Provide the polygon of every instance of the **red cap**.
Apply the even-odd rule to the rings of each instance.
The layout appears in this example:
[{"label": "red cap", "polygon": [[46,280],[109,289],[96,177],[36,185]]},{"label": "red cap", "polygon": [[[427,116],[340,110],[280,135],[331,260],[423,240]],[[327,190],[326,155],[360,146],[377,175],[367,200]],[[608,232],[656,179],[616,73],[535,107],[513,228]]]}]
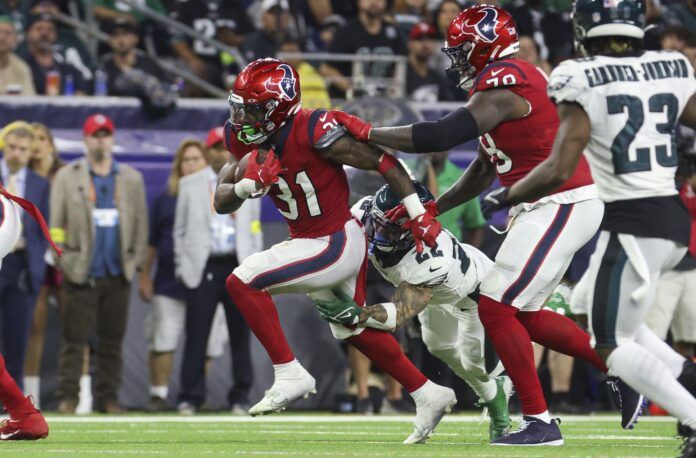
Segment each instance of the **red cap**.
[{"label": "red cap", "polygon": [[438,36],[435,29],[431,24],[425,22],[421,22],[414,25],[411,29],[409,35],[409,39],[413,40],[417,40],[425,38],[434,39]]},{"label": "red cap", "polygon": [[210,130],[207,135],[206,142],[206,146],[211,147],[223,141],[224,127],[220,126],[221,127],[216,127]]},{"label": "red cap", "polygon": [[96,114],[91,116],[87,119],[83,125],[83,134],[86,136],[93,136],[97,132],[103,129],[108,131],[112,134],[114,133],[115,129],[113,122],[110,118],[105,115],[101,114]]}]

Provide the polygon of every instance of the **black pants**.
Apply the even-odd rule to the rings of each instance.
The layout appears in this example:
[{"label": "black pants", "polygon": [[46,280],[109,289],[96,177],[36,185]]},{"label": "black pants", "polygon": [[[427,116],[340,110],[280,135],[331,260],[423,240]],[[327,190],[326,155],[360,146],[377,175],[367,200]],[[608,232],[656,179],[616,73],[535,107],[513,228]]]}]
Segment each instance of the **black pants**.
[{"label": "black pants", "polygon": [[250,332],[245,320],[228,295],[225,282],[227,277],[237,265],[237,256],[209,257],[203,276],[202,282],[197,288],[187,290],[186,299],[185,341],[181,375],[181,389],[178,402],[189,402],[199,407],[206,399],[205,373],[206,349],[217,304],[223,302],[229,334],[229,339],[232,361],[233,385],[228,395],[230,405],[237,403],[248,404],[248,393],[252,383],[253,373],[250,351]]},{"label": "black pants", "polygon": [[2,336],[3,352],[8,372],[14,378],[20,389],[23,389],[23,368],[32,317],[39,289],[31,288],[29,284],[29,272],[24,251],[10,254],[2,261],[2,272],[0,276],[0,311],[2,315]]}]

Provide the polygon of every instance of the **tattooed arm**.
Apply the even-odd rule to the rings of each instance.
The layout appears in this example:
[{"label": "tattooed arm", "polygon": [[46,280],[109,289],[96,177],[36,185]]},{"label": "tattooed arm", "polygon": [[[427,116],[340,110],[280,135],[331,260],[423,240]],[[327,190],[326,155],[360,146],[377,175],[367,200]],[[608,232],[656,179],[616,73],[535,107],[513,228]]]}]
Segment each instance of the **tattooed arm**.
[{"label": "tattooed arm", "polygon": [[[395,329],[399,328],[426,308],[432,297],[432,288],[428,287],[413,285],[406,282],[402,282],[397,289],[393,297],[393,303],[396,310],[396,318]],[[359,323],[365,324],[369,318],[381,323],[387,323],[389,317],[388,316],[387,306],[383,304],[377,304],[363,308],[359,316]]]}]

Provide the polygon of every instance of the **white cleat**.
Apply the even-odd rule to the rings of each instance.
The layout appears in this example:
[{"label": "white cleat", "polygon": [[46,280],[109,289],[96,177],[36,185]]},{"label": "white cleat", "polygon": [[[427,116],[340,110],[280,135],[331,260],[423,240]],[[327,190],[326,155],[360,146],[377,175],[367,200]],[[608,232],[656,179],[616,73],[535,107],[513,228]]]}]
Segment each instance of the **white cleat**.
[{"label": "white cleat", "polygon": [[412,394],[416,404],[416,417],[414,423],[414,432],[402,443],[408,445],[425,443],[427,439],[431,436],[436,427],[445,414],[450,412],[457,402],[455,394],[452,389],[438,385],[428,380],[425,385],[414,392]]},{"label": "white cleat", "polygon": [[274,385],[266,391],[264,396],[259,402],[249,409],[249,415],[253,416],[270,414],[284,410],[292,402],[300,398],[308,398],[310,394],[316,394],[316,383],[314,378],[297,361],[293,361],[280,370],[276,369]]}]

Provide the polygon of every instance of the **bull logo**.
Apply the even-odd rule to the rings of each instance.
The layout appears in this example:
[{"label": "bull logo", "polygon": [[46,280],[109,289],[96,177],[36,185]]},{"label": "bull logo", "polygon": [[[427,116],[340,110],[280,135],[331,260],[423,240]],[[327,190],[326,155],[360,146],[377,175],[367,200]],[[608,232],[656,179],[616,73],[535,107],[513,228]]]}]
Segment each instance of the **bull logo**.
[{"label": "bull logo", "polygon": [[484,14],[476,23],[470,23],[468,19],[461,28],[468,27],[472,27],[480,39],[489,43],[493,43],[498,37],[496,30],[497,25],[499,23],[497,19],[498,13],[496,9],[488,7],[485,7],[476,12]]},{"label": "bull logo", "polygon": [[294,75],[291,67],[287,64],[281,64],[275,69],[284,71],[283,77],[279,80],[274,76],[265,81],[265,88],[267,91],[277,95],[282,99],[292,101],[296,95],[296,87],[297,81]]}]

